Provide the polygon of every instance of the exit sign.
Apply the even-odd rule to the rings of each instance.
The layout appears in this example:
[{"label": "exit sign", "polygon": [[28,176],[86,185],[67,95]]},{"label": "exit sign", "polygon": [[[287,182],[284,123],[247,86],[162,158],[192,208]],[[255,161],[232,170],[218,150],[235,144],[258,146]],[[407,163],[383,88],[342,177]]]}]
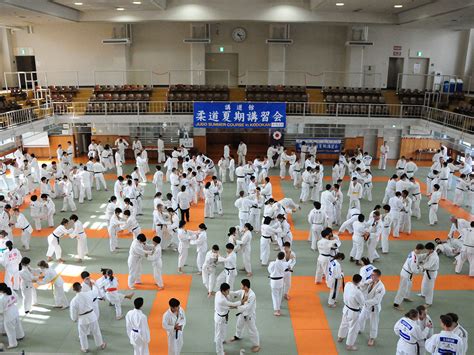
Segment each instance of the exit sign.
[{"label": "exit sign", "polygon": [[416,55],[418,56],[416,57],[422,57],[423,54],[422,51],[417,51]]}]

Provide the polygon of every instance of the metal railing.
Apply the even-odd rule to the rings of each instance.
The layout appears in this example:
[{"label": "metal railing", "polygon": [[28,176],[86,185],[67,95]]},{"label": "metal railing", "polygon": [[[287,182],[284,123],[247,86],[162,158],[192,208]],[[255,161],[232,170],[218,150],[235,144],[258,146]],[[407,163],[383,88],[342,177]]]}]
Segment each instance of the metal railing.
[{"label": "metal railing", "polygon": [[[193,101],[93,101],[91,102],[69,102],[53,103],[53,107],[55,114],[61,115],[66,114],[75,116],[88,115],[110,115],[119,114],[152,115],[189,114],[193,114]],[[294,116],[327,116],[346,117],[350,116],[408,118],[422,118],[424,111],[424,106],[416,105],[382,104],[336,103],[317,102],[287,102],[287,115]]]},{"label": "metal railing", "polygon": [[[452,112],[419,105],[387,104],[328,103],[324,102],[288,102],[286,112],[288,116],[316,117],[321,116],[342,118],[346,117],[375,118],[422,119],[470,134],[474,134],[474,117],[467,116]],[[92,102],[56,102],[31,108],[8,112],[0,115],[0,128],[5,129],[24,124],[53,115],[67,115],[78,118],[89,115],[192,115],[194,102],[190,101],[94,101]]]},{"label": "metal railing", "polygon": [[0,114],[0,129],[4,130],[12,128],[18,126],[30,123],[53,115],[53,109],[51,105],[47,104],[43,104],[43,105],[12,111],[5,113]]}]

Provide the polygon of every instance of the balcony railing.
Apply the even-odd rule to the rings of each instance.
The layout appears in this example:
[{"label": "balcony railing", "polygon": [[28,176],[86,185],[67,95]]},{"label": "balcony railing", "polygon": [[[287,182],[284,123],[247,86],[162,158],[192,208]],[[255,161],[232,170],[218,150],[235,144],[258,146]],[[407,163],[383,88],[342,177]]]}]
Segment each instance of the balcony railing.
[{"label": "balcony railing", "polygon": [[[422,119],[470,134],[474,134],[474,117],[468,116],[424,106],[416,105],[382,104],[329,103],[323,102],[289,102],[287,106],[287,116],[298,116],[315,117],[319,116],[340,117],[388,118],[407,119],[411,118]],[[46,104],[38,107],[9,112],[0,115],[0,129],[7,129],[53,115],[69,115],[79,119],[83,116],[92,115],[187,115],[193,114],[193,101],[177,101],[173,102],[163,101],[105,101],[101,102],[55,102],[49,105]]]},{"label": "balcony railing", "polygon": [[52,105],[44,104],[43,105],[12,111],[5,113],[0,114],[0,129],[4,130],[7,129],[26,124],[48,117],[52,116],[53,112]]},{"label": "balcony railing", "polygon": [[[126,114],[139,115],[159,115],[182,114],[193,114],[193,101],[174,101],[170,102],[164,101],[95,101],[93,102],[81,102],[53,103],[54,112],[59,115],[65,114],[77,116],[88,115],[122,115]],[[423,117],[425,107],[417,105],[403,105],[371,104],[327,103],[323,102],[319,103],[289,102],[287,105],[287,115],[294,116],[328,116],[345,117],[349,116],[372,117],[418,118]]]}]

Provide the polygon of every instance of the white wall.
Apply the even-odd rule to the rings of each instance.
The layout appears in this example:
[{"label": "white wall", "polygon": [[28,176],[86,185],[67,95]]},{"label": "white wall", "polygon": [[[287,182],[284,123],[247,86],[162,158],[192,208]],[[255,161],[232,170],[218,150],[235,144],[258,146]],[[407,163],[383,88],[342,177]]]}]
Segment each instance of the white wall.
[{"label": "white wall", "polygon": [[[119,45],[102,45],[101,40],[112,36],[113,24],[91,23],[40,25],[34,27],[34,34],[29,34],[25,31],[16,31],[13,36],[13,47],[33,47],[39,71],[75,70],[80,71],[80,85],[93,85],[92,70],[107,70],[144,69],[159,72],[191,68],[191,49],[189,44],[183,43],[183,39],[189,36],[190,25],[186,23],[156,22],[133,24],[133,43],[130,47]],[[374,42],[374,46],[366,48],[363,55],[363,65],[375,65],[375,72],[382,72],[382,84],[386,83],[389,58],[392,54],[394,45],[401,45],[404,58],[408,61],[408,50],[422,51],[434,66],[429,68],[448,74],[457,73],[466,57],[466,53],[458,53],[464,49],[462,32],[439,30],[428,30],[410,29],[398,26],[372,26],[369,31],[369,40]],[[286,70],[302,71],[316,74],[326,71],[341,71],[350,66],[346,59],[347,48],[345,44],[348,26],[309,24],[291,24],[291,34],[294,44],[286,47]],[[232,23],[225,22],[212,26],[212,44],[205,47],[207,52],[216,52],[220,46],[224,46],[226,52],[239,54],[239,84],[245,84],[245,73],[250,70],[252,78],[267,77],[265,73],[256,73],[255,71],[268,69],[268,46],[265,41],[269,34],[269,24],[261,23]],[[242,26],[247,29],[248,37],[243,43],[235,43],[231,37],[232,30],[238,26]],[[308,85],[322,85],[321,77],[308,77]],[[287,74],[287,82],[298,80],[296,74]],[[165,82],[164,77],[155,77],[155,82]],[[135,74],[135,78],[141,75]]]},{"label": "white wall", "polygon": [[445,74],[460,74],[463,54],[459,51],[466,47],[462,42],[465,37],[462,32],[430,29],[416,29],[397,26],[375,26],[369,28],[369,41],[375,42],[373,46],[366,47],[364,55],[364,65],[373,65],[376,67],[375,72],[382,73],[382,87],[386,87],[388,69],[389,57],[393,56],[393,46],[402,46],[402,57],[405,58],[404,63],[404,72],[409,73],[408,64],[409,52],[410,50],[414,53],[421,50],[424,58],[430,58],[429,73],[436,71]]},{"label": "white wall", "polygon": [[[345,45],[347,29],[346,26],[302,24],[291,25],[291,37],[294,41],[294,44],[287,47],[287,54],[286,58],[287,64],[287,70],[294,70],[303,71],[314,74],[319,74],[325,71],[344,71],[345,61]],[[322,86],[322,76],[315,77],[307,75],[308,85],[313,86]]]},{"label": "white wall", "polygon": [[[257,72],[258,70],[268,70],[268,46],[265,42],[269,34],[269,25],[261,23],[247,23],[243,24],[229,23],[222,23],[212,27],[211,34],[212,44],[207,49],[208,52],[217,52],[220,46],[224,47],[226,52],[238,54],[239,79],[238,81],[240,85],[246,84],[246,72],[249,71],[249,79],[251,84],[263,83],[268,77],[267,73]],[[233,41],[231,36],[232,32],[237,27],[244,27],[247,33],[247,39],[243,42],[237,43]]]},{"label": "white wall", "polygon": [[[191,63],[191,45],[183,42],[184,38],[189,37],[189,25],[182,23],[166,23],[148,23],[132,25],[133,40],[130,49],[130,65],[129,69],[137,70],[141,69],[152,70],[157,73],[162,73],[171,70],[186,69],[190,69]],[[188,80],[181,82],[185,83],[190,81],[190,74],[182,72],[181,73],[175,72],[171,80],[176,82],[187,77]],[[166,84],[167,80],[166,76],[154,75],[154,82]]]},{"label": "white wall", "polygon": [[113,24],[54,24],[54,25],[34,26],[34,33],[30,34],[25,31],[15,31],[13,35],[13,47],[32,47],[36,58],[37,71],[79,71],[82,85],[93,85],[92,71],[97,70],[125,70],[125,63],[124,46],[102,44],[102,39],[112,38]]}]

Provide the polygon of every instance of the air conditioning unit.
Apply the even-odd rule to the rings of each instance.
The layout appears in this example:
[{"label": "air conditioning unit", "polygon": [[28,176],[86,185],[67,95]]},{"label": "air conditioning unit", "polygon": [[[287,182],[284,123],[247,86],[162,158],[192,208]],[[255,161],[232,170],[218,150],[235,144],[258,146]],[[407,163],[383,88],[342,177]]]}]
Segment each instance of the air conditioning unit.
[{"label": "air conditioning unit", "polygon": [[288,45],[293,44],[293,40],[291,39],[267,39],[266,42],[268,44],[279,44]]},{"label": "air conditioning unit", "polygon": [[184,43],[195,44],[207,44],[211,43],[211,37],[210,32],[211,34],[210,24],[206,23],[194,23],[190,25],[190,37],[183,40]]},{"label": "air conditioning unit", "polygon": [[211,40],[209,39],[199,39],[190,38],[182,40],[184,41],[182,42],[186,43],[191,43],[189,44],[202,43],[207,44],[211,43]]},{"label": "air conditioning unit", "polygon": [[269,37],[271,38],[266,39],[266,44],[274,44],[289,45],[293,44],[293,40],[291,39],[290,38],[290,25],[288,24],[271,24],[269,28]]},{"label": "air conditioning unit", "polygon": [[116,44],[125,45],[129,45],[132,43],[130,39],[128,38],[113,38],[109,39],[103,39],[102,42],[104,44]]},{"label": "air conditioning unit", "polygon": [[373,46],[374,44],[373,42],[365,41],[348,41],[344,44],[347,46]]},{"label": "air conditioning unit", "polygon": [[112,34],[112,38],[107,38],[102,40],[103,45],[104,44],[125,45],[130,45],[132,42],[132,25],[130,24],[125,24],[117,28],[115,27],[114,26]]}]

